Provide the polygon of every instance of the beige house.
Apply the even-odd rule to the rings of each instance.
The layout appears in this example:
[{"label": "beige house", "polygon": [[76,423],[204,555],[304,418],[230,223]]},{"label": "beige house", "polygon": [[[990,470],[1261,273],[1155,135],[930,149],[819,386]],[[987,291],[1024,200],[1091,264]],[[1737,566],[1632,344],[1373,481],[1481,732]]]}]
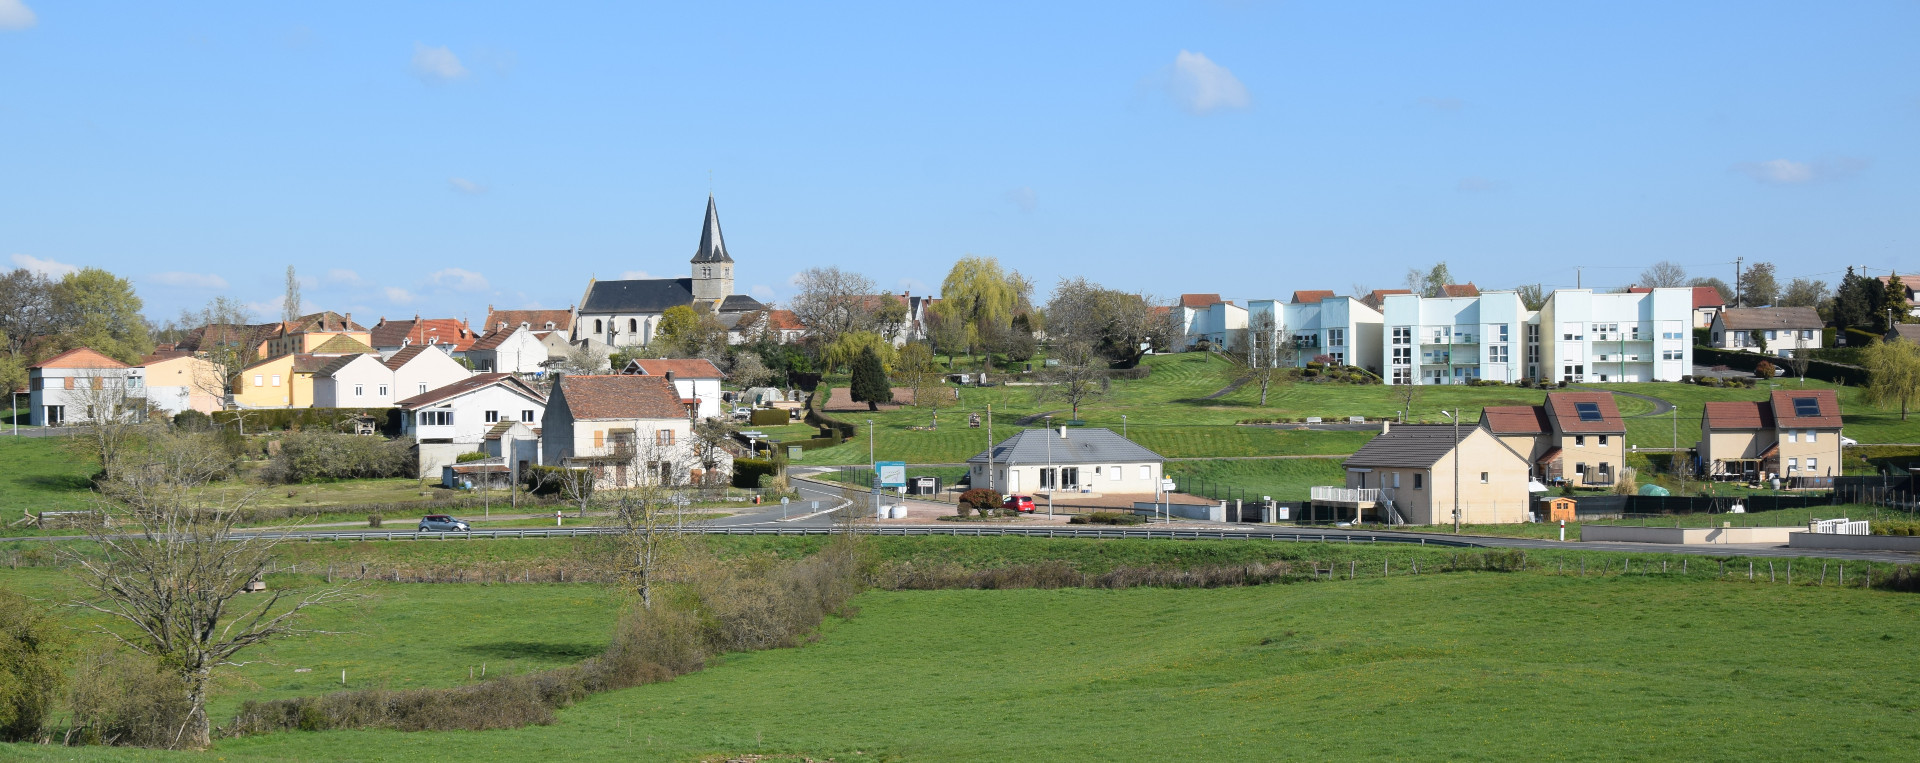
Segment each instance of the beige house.
[{"label": "beige house", "polygon": [[1526,457],[1531,467],[1532,478],[1546,484],[1570,484],[1576,487],[1606,487],[1614,484],[1623,470],[1626,455],[1625,426],[1611,392],[1551,392],[1542,406],[1497,406],[1483,409],[1480,426]]},{"label": "beige house", "polygon": [[1398,524],[1429,525],[1453,522],[1457,506],[1461,523],[1476,524],[1516,523],[1529,520],[1529,464],[1524,454],[1480,426],[1457,429],[1449,425],[1401,425],[1388,428],[1344,462],[1347,476],[1345,487],[1314,487],[1311,494],[1316,516],[1329,507],[1342,518],[1355,517]]},{"label": "beige house", "polygon": [[1824,325],[1815,307],[1768,307],[1764,308],[1731,308],[1721,311],[1710,324],[1710,344],[1714,348],[1768,353],[1787,358],[1796,349],[1821,349]]},{"label": "beige house", "polygon": [[1762,480],[1777,477],[1793,480],[1792,487],[1831,486],[1830,478],[1841,474],[1842,417],[1834,390],[1776,390],[1766,402],[1706,402],[1697,452],[1702,472],[1710,478]]},{"label": "beige house", "polygon": [[220,394],[222,372],[220,367],[190,352],[178,350],[167,350],[154,352],[141,361],[147,400],[153,406],[172,416],[188,409],[210,414],[222,410],[223,404]]},{"label": "beige house", "polygon": [[622,488],[645,484],[698,482],[710,478],[722,478],[731,473],[731,457],[721,451],[711,471],[700,461],[691,438],[696,402],[682,397],[665,376],[617,375],[563,375],[555,382],[540,427],[541,459],[546,465],[591,469],[600,488]]}]

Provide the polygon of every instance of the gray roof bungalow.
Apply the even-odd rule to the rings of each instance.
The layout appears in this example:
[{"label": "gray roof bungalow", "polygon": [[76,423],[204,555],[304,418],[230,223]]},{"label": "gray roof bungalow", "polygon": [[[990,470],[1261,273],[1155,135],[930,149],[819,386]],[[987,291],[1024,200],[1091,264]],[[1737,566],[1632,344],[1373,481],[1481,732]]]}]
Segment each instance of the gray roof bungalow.
[{"label": "gray roof bungalow", "polygon": [[1055,490],[1099,494],[1153,495],[1160,486],[1165,458],[1105,428],[1057,429],[1027,429],[1019,432],[968,460],[970,484],[978,488],[990,488],[1004,494],[1047,493]]}]

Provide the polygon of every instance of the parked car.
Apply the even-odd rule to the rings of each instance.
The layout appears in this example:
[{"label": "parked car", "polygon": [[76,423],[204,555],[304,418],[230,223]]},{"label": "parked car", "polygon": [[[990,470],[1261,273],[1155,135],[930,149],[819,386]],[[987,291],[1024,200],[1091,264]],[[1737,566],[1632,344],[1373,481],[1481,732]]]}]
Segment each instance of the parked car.
[{"label": "parked car", "polygon": [[459,520],[448,515],[427,515],[420,520],[418,531],[426,532],[431,531],[440,531],[463,532],[471,530],[468,523],[463,520]]},{"label": "parked car", "polygon": [[753,408],[742,406],[733,408],[732,414],[733,418],[739,421],[748,421],[751,417]]},{"label": "parked car", "polygon": [[1036,509],[1032,496],[1028,495],[1009,495],[1004,500],[1001,508],[1027,513],[1033,513]]}]

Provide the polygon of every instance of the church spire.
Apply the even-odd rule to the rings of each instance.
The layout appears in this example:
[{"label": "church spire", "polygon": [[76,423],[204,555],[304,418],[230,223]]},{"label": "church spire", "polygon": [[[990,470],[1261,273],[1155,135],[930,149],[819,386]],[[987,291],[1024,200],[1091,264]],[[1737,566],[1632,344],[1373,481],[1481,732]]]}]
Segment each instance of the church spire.
[{"label": "church spire", "polygon": [[697,263],[724,262],[730,263],[734,261],[726,251],[717,214],[717,210],[713,196],[710,192],[699,246],[690,262]]}]

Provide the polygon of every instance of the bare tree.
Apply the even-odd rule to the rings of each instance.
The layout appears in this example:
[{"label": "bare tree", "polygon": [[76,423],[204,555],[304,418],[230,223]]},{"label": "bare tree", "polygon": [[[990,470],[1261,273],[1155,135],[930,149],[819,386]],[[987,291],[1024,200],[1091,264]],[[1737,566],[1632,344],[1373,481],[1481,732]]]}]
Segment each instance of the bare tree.
[{"label": "bare tree", "polygon": [[74,379],[74,388],[67,397],[70,406],[77,405],[85,415],[70,445],[78,454],[99,459],[102,472],[111,477],[119,472],[123,456],[135,448],[154,429],[145,397],[129,387],[129,375],[108,369],[88,371]]},{"label": "bare tree", "polygon": [[1041,375],[1044,383],[1036,389],[1041,400],[1059,400],[1070,405],[1073,420],[1079,420],[1078,410],[1085,403],[1106,393],[1110,387],[1110,376],[1089,343],[1078,340],[1068,340],[1055,345],[1052,357],[1059,360],[1059,364],[1049,368]]},{"label": "bare tree", "polygon": [[1805,374],[1811,359],[1810,354],[1811,350],[1807,348],[1797,348],[1790,351],[1784,361],[1789,368],[1804,386]]},{"label": "bare tree", "polygon": [[643,606],[651,610],[655,584],[666,576],[666,568],[682,545],[682,514],[672,486],[652,482],[623,493],[617,503],[614,517],[615,543],[614,569],[640,598]]},{"label": "bare tree", "polygon": [[1172,312],[1161,307],[1160,301],[1143,294],[1128,293],[1106,288],[1082,278],[1060,279],[1046,309],[1049,337],[1062,341],[1075,340],[1088,343],[1102,356],[1119,363],[1135,362],[1141,355],[1143,346],[1162,348],[1173,346],[1182,333]]},{"label": "bare tree", "polygon": [[729,418],[714,418],[698,422],[693,427],[689,447],[693,461],[701,466],[707,476],[717,474],[726,456],[726,448],[738,428]]},{"label": "bare tree", "polygon": [[1392,386],[1393,395],[1396,400],[1400,401],[1403,418],[1402,423],[1412,419],[1414,406],[1418,401],[1420,394],[1420,386],[1417,378],[1409,379],[1408,383]]},{"label": "bare tree", "polygon": [[763,385],[774,377],[774,372],[766,366],[759,355],[750,351],[742,350],[734,354],[728,369],[729,381],[743,389]]},{"label": "bare tree", "polygon": [[1680,265],[1671,261],[1663,261],[1654,264],[1643,271],[1639,277],[1639,286],[1655,288],[1685,287],[1688,283],[1688,276],[1684,268]]},{"label": "bare tree", "polygon": [[[251,312],[240,300],[230,297],[217,297],[199,311],[191,314],[191,322],[197,324],[199,337],[194,355],[205,363],[195,365],[189,384],[195,391],[218,398],[223,410],[238,410],[233,397],[241,389],[243,368],[257,360],[257,348],[251,343],[252,333],[247,324],[251,319]],[[244,434],[243,420],[239,430]]]},{"label": "bare tree", "polygon": [[868,302],[877,291],[871,278],[834,267],[814,267],[801,272],[796,278],[799,291],[789,305],[796,318],[824,343],[830,343],[842,334],[872,327]]},{"label": "bare tree", "polygon": [[1292,342],[1280,337],[1280,331],[1273,313],[1263,311],[1251,316],[1245,333],[1232,356],[1242,367],[1244,372],[1260,387],[1260,406],[1265,407],[1268,403],[1269,391],[1275,379],[1285,373],[1282,369],[1293,367],[1298,353]]},{"label": "bare tree", "polygon": [[234,659],[247,648],[284,636],[310,631],[299,628],[307,609],[347,598],[344,589],[276,590],[244,603],[238,601],[251,582],[263,579],[272,564],[279,535],[233,532],[252,500],[254,493],[204,490],[210,483],[229,474],[233,458],[212,433],[162,432],[148,446],[126,453],[122,469],[103,483],[104,507],[130,525],[109,527],[103,517],[89,528],[94,551],[63,550],[64,559],[90,595],[73,603],[108,618],[96,631],[156,660],[179,677],[191,711],[185,724],[173,733],[176,744],[203,749],[211,740],[205,701],[219,668],[242,665]]}]

